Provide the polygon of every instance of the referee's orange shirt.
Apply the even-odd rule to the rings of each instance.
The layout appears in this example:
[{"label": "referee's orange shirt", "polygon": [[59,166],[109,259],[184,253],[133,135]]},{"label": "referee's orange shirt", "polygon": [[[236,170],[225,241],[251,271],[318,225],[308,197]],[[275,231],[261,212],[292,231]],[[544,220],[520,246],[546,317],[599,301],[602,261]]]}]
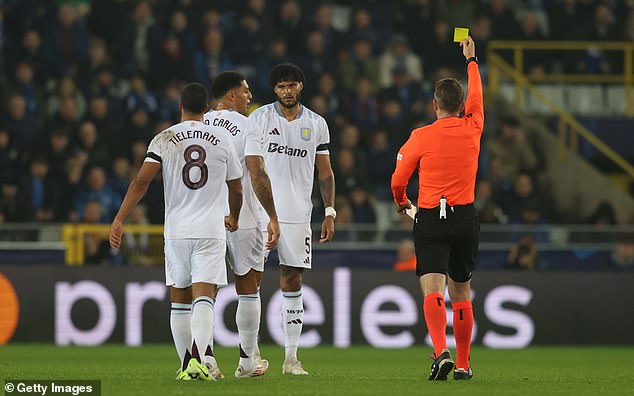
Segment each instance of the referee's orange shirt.
[{"label": "referee's orange shirt", "polygon": [[406,189],[410,178],[417,167],[419,175],[419,188],[418,207],[431,209],[437,206],[442,195],[446,197],[449,206],[470,204],[474,202],[475,181],[477,170],[481,136],[484,124],[484,111],[482,86],[478,64],[472,61],[468,65],[468,92],[465,104],[465,116],[461,118],[457,117],[450,117],[439,119],[430,125],[413,130],[408,140],[401,148],[397,156],[396,167],[391,180],[391,186],[395,202],[399,204],[407,203]]}]

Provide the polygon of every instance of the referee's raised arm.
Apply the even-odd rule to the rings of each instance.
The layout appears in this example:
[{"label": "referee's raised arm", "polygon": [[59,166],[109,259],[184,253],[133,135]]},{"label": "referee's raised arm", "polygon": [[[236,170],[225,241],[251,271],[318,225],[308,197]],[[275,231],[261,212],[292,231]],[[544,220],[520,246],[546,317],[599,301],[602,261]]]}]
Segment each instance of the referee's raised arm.
[{"label": "referee's raised arm", "polygon": [[468,75],[468,92],[465,104],[465,117],[471,117],[475,127],[482,129],[484,125],[484,115],[483,92],[480,74],[476,55],[475,54],[475,45],[471,37],[469,35],[468,39],[463,39],[461,45],[463,49],[463,53],[466,59]]},{"label": "referee's raised arm", "polygon": [[[461,42],[462,50],[466,59],[468,74],[468,95],[464,103],[465,89],[455,78],[442,79],[435,83],[433,104],[437,119],[433,124],[414,130],[397,155],[395,171],[392,176],[391,186],[398,213],[410,213],[411,204],[406,194],[406,188],[413,172],[418,168],[419,180],[418,209],[413,226],[413,237],[416,253],[416,271],[424,298],[423,305],[425,319],[434,347],[434,359],[429,376],[429,380],[445,380],[455,365],[454,380],[470,380],[474,374],[469,362],[471,336],[473,325],[473,313],[470,295],[470,281],[476,262],[479,240],[479,223],[473,203],[481,135],[484,124],[483,94],[474,41],[469,37]],[[454,315],[453,321],[457,358],[455,363],[447,347],[446,334],[447,319],[444,299],[447,282]],[[464,108],[464,117],[459,115]]]}]

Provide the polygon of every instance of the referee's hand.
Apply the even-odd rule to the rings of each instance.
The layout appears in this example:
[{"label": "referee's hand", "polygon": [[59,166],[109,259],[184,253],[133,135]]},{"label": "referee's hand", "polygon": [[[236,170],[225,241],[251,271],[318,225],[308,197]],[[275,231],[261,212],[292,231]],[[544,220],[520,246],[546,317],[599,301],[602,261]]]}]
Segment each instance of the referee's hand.
[{"label": "referee's hand", "polygon": [[397,204],[397,212],[400,214],[406,214],[406,210],[411,208],[412,207],[411,202],[409,199],[406,204]]}]

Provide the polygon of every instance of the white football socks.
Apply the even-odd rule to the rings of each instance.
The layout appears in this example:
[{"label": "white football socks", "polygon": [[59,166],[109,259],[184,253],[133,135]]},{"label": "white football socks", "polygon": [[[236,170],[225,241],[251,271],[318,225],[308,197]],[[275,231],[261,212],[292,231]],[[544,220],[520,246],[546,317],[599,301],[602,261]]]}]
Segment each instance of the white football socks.
[{"label": "white football socks", "polygon": [[203,363],[203,358],[205,355],[206,350],[213,335],[214,310],[215,300],[206,296],[200,296],[195,299],[192,304],[191,327],[191,331],[193,342],[196,346],[198,357],[195,353],[192,346],[192,356],[198,358],[199,362]]},{"label": "white football socks", "polygon": [[192,343],[191,330],[191,304],[177,303],[171,302],[170,321],[170,326],[176,350],[182,366],[184,360],[185,354],[188,348],[191,348]]},{"label": "white football socks", "polygon": [[239,295],[238,305],[236,313],[236,322],[239,335],[241,352],[239,364],[247,371],[252,369],[253,365],[253,359],[256,355],[258,351],[257,344],[257,339],[259,330],[261,311],[260,296],[257,294]]},{"label": "white football socks", "polygon": [[285,361],[297,360],[297,350],[302,329],[304,314],[302,294],[300,290],[296,292],[283,292],[282,316],[285,340]]}]

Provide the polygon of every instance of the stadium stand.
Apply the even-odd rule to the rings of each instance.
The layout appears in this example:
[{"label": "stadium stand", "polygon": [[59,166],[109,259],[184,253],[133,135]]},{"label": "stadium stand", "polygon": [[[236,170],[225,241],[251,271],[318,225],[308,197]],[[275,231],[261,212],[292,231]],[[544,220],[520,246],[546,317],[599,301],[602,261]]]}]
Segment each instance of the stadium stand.
[{"label": "stadium stand", "polygon": [[[134,223],[141,226],[128,243],[136,255],[113,253],[104,245],[103,232],[85,224],[109,224],[129,181],[142,162],[149,141],[157,133],[178,120],[178,90],[187,81],[210,83],[220,71],[236,69],[247,75],[254,94],[254,107],[274,99],[265,79],[272,65],[289,60],[300,65],[308,76],[303,102],[326,118],[331,131],[333,164],[337,180],[338,241],[334,248],[393,250],[410,228],[394,215],[388,185],[395,153],[414,127],[434,121],[431,105],[433,82],[447,75],[465,79],[461,54],[450,39],[455,26],[468,26],[477,44],[486,85],[487,113],[476,200],[491,253],[503,258],[520,236],[512,240],[499,238],[501,228],[521,225],[548,228],[534,240],[544,252],[575,242],[572,236],[593,231],[576,231],[565,224],[591,224],[592,213],[605,201],[614,214],[610,223],[620,225],[614,235],[630,234],[634,220],[634,176],[633,79],[634,5],[628,1],[484,0],[438,0],[301,2],[296,0],[203,1],[199,0],[80,1],[4,0],[0,4],[0,238],[4,242],[37,241],[41,249],[52,249],[58,262],[60,248],[67,263],[104,262],[145,266],[159,261],[160,252],[160,231],[142,225],[163,223],[161,179],[153,184]],[[625,239],[613,236],[602,249],[605,255]],[[614,151],[622,161],[614,161],[594,138]],[[15,261],[16,253],[4,244],[2,252]],[[316,205],[313,219],[319,221],[324,209]],[[541,99],[543,95],[564,112],[558,112]],[[583,46],[585,41],[605,44],[597,46]],[[35,252],[36,245],[24,245],[24,249]],[[32,254],[39,263],[45,256]],[[596,241],[580,237],[588,245]],[[501,268],[505,260],[493,260]],[[585,131],[575,127],[577,119]]]}]

